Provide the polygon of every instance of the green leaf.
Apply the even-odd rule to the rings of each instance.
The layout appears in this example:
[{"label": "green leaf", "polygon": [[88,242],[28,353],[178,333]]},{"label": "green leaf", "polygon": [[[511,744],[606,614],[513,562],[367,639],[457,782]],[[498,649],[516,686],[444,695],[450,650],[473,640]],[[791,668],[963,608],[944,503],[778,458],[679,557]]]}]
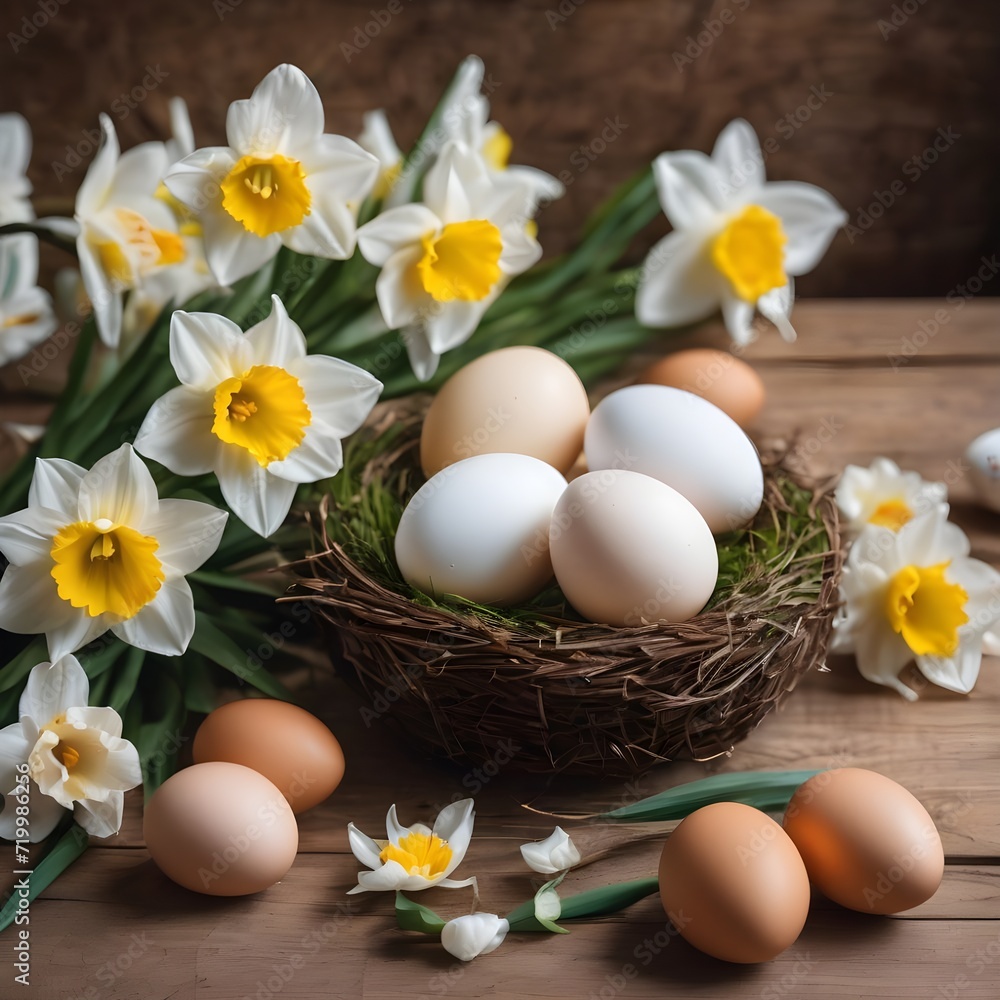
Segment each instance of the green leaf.
[{"label": "green leaf", "polygon": [[[27,901],[32,901],[51,884],[64,871],[83,854],[88,845],[88,835],[80,826],[74,823],[61,837],[52,849],[27,878]],[[21,899],[20,891],[16,886],[0,911],[0,931],[6,929],[16,917]]]},{"label": "green leaf", "polygon": [[47,660],[48,656],[44,637],[39,636],[34,639],[0,670],[0,692],[6,691],[23,682],[34,666]]},{"label": "green leaf", "polygon": [[129,647],[122,666],[116,671],[116,676],[107,698],[107,704],[116,711],[120,713],[125,709],[135,692],[146,657],[146,651],[134,647]]},{"label": "green leaf", "polygon": [[600,815],[602,819],[620,822],[656,822],[680,819],[706,805],[723,801],[740,802],[765,811],[776,811],[784,808],[795,791],[801,784],[819,772],[815,770],[796,771],[724,773],[687,783]]},{"label": "green leaf", "polygon": [[397,891],[395,897],[395,909],[397,924],[401,929],[416,931],[432,935],[438,936],[447,922],[432,910],[405,897],[402,892]]},{"label": "green leaf", "polygon": [[195,632],[190,644],[191,648],[271,697],[287,701],[295,701],[289,691],[260,664],[253,666],[246,652],[242,650],[203,613],[197,610]]},{"label": "green leaf", "polygon": [[280,584],[270,587],[258,581],[245,579],[237,574],[199,570],[188,575],[188,580],[200,583],[204,585],[221,589],[264,595],[272,598],[281,594],[285,587]]}]

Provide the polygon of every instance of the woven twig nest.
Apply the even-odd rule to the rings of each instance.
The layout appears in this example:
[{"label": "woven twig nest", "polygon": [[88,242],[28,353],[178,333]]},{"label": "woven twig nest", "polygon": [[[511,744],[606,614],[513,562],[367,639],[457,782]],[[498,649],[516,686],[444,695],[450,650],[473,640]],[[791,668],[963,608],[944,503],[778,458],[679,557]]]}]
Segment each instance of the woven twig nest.
[{"label": "woven twig nest", "polygon": [[706,610],[681,624],[614,627],[581,622],[555,587],[529,605],[514,609],[486,609],[462,602],[438,603],[413,591],[401,578],[392,557],[394,527],[404,504],[424,480],[418,463],[421,401],[391,404],[353,445],[344,470],[314,516],[318,552],[301,563],[295,599],[312,601],[331,641],[334,664],[371,705],[366,717],[397,726],[435,752],[465,763],[506,762],[523,770],[630,775],[664,760],[709,758],[732,750],[792,689],[803,674],[824,662],[836,602],[842,561],[836,509],[828,489],[806,479],[778,453],[765,453],[765,502],[749,531],[720,539],[720,583]]}]

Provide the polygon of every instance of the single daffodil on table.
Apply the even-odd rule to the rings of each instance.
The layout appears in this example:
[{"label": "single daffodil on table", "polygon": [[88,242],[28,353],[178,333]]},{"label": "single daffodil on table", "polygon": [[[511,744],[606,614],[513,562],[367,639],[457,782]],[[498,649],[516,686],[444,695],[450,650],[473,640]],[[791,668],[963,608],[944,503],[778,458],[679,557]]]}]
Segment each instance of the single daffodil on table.
[{"label": "single daffodil on table", "polygon": [[428,380],[436,371],[441,355],[465,342],[471,336],[485,312],[512,276],[522,273],[538,260],[542,249],[526,227],[523,192],[499,186],[478,154],[460,142],[448,143],[424,180],[424,202],[389,208],[359,229],[358,245],[365,259],[382,269],[375,284],[378,304],[387,327],[401,330],[413,370],[419,379]]},{"label": "single daffodil on table", "polygon": [[751,125],[739,118],[722,130],[710,157],[696,150],[662,153],[652,165],[661,205],[674,230],[654,246],[645,260],[636,300],[636,315],[641,322],[653,327],[682,325],[704,319],[720,308],[732,340],[741,345],[753,340],[752,322],[756,310],[775,324],[786,340],[796,336],[788,317],[793,299],[792,278],[812,270],[823,256],[837,229],[846,222],[846,214],[828,193],[813,185],[794,181],[766,183],[761,148]]},{"label": "single daffodil on table", "polygon": [[30,841],[37,842],[48,836],[68,809],[85,832],[105,838],[119,832],[122,819],[124,792],[142,783],[139,755],[134,745],[122,738],[122,720],[114,708],[89,707],[89,680],[77,658],[69,654],[52,663],[40,663],[32,669],[19,702],[19,721],[0,731],[0,792],[4,797],[4,807],[0,814],[0,837],[13,840],[18,836],[17,813],[18,765],[26,763],[31,784],[27,827]]},{"label": "single daffodil on table", "polygon": [[870,524],[897,530],[916,516],[947,500],[947,488],[943,482],[925,481],[917,472],[904,472],[890,459],[882,457],[875,459],[869,468],[852,465],[846,467],[837,486],[835,498],[847,530],[854,535]]},{"label": "single daffodil on table", "polygon": [[398,822],[395,804],[389,808],[386,822],[387,840],[375,841],[363,833],[352,823],[348,826],[349,841],[355,857],[370,870],[358,872],[358,884],[347,894],[354,894],[369,891],[420,890],[433,887],[459,888],[476,884],[475,877],[458,881],[448,877],[462,863],[472,837],[475,813],[473,799],[462,799],[447,806],[438,814],[432,829],[420,823],[406,828]]},{"label": "single daffodil on table", "polygon": [[110,629],[122,641],[147,651],[177,656],[186,650],[195,626],[193,596],[184,576],[196,570],[217,548],[228,515],[209,504],[183,499],[159,499],[153,478],[130,444],[125,444],[86,469],[63,459],[37,459],[26,509],[0,517],[0,550],[10,563],[0,579],[0,628],[20,634],[45,633],[52,659],[74,652]]},{"label": "single daffodil on table", "polygon": [[969,558],[969,541],[961,529],[947,521],[947,506],[940,503],[897,528],[868,525],[851,546],[841,585],[843,607],[834,623],[832,652],[853,652],[862,675],[871,681],[894,688],[910,701],[918,694],[900,679],[902,669],[913,661],[928,681],[961,694],[971,691],[979,674],[984,637],[1000,618],[1000,573],[984,562]]},{"label": "single daffodil on table", "polygon": [[343,465],[341,440],[362,425],[377,400],[383,385],[363,369],[329,356],[307,355],[305,338],[277,296],[273,296],[271,314],[244,334],[236,324],[219,314],[174,312],[169,333],[169,358],[181,385],[169,391],[152,405],[136,437],[136,449],[181,476],[195,476],[215,472],[227,504],[246,525],[266,538],[281,525],[290,508],[298,485],[333,477]]},{"label": "single daffodil on table", "polygon": [[203,227],[207,261],[219,284],[227,285],[257,270],[274,256],[282,245],[300,253],[328,259],[348,259],[354,251],[357,209],[375,185],[379,172],[378,160],[352,140],[324,132],[324,113],[321,98],[309,78],[296,67],[285,63],[270,72],[247,99],[230,104],[226,126],[228,146],[198,149],[169,168],[164,184],[176,198],[198,215]]}]

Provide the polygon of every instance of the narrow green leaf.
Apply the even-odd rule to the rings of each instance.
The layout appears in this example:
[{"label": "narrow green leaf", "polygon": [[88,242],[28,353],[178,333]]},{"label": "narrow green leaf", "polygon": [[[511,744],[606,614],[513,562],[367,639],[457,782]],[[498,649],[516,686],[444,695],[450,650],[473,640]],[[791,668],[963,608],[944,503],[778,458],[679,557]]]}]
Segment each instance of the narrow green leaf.
[{"label": "narrow green leaf", "polygon": [[[650,877],[592,889],[560,899],[560,919],[565,920],[598,917],[618,912],[632,905],[639,900],[660,891],[657,877]],[[566,929],[550,920],[536,916],[536,901],[545,891],[553,891],[563,879],[559,878],[543,885],[534,898],[516,909],[507,917],[511,931],[568,933]]]},{"label": "narrow green leaf", "polygon": [[129,647],[121,667],[116,671],[116,675],[107,697],[107,705],[121,713],[134,695],[146,657],[146,651],[134,647]]},{"label": "narrow green leaf", "polygon": [[6,691],[20,684],[27,676],[35,665],[46,660],[48,655],[44,638],[39,636],[34,639],[0,670],[0,692]]},{"label": "narrow green leaf", "polygon": [[[83,854],[88,845],[88,836],[82,828],[74,823],[62,836],[51,850],[27,878],[27,902],[32,901],[51,884],[64,871]],[[22,898],[20,888],[16,884],[0,912],[0,931],[6,929],[16,917]]]},{"label": "narrow green leaf", "polygon": [[190,644],[191,648],[271,697],[287,701],[294,701],[291,693],[258,662],[255,666],[246,652],[242,650],[204,614],[199,611],[196,615],[196,628]]},{"label": "narrow green leaf", "polygon": [[279,596],[284,591],[284,586],[279,583],[269,586],[259,581],[249,580],[235,574],[202,570],[198,570],[188,575],[188,580],[197,582],[209,587],[255,594],[271,597]]},{"label": "narrow green leaf", "polygon": [[416,931],[432,935],[438,936],[447,922],[432,910],[405,897],[402,892],[397,891],[395,898],[395,908],[397,924],[401,929]]},{"label": "narrow green leaf", "polygon": [[705,805],[725,801],[740,802],[765,811],[776,811],[784,808],[795,791],[801,784],[819,772],[815,770],[770,772],[740,772],[720,774],[684,784],[603,814],[599,818],[620,822],[656,822],[680,819]]}]

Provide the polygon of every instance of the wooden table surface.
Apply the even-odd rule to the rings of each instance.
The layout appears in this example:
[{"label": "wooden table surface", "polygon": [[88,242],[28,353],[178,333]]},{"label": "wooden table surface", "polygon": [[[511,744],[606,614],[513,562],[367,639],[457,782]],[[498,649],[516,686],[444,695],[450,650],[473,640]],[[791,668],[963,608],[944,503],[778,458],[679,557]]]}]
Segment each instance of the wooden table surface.
[{"label": "wooden table surface", "polygon": [[[130,795],[121,836],[95,845],[31,907],[32,986],[13,987],[12,943],[4,955],[0,995],[91,1000],[240,1000],[244,998],[565,997],[580,1000],[619,997],[953,998],[995,1000],[1000,988],[1000,662],[986,658],[976,691],[966,698],[929,688],[915,705],[860,679],[851,660],[836,658],[827,672],[814,674],[729,758],[706,765],[666,765],[630,782],[520,776],[510,763],[493,776],[427,758],[377,724],[366,728],[353,695],[324,671],[312,672],[309,702],[339,735],[348,757],[348,776],[330,800],[301,817],[301,851],[286,879],[256,897],[227,899],[198,896],[173,885],[152,865],[142,844],[140,796]],[[869,917],[816,899],[799,942],[773,962],[756,967],[732,966],[706,958],[671,933],[657,896],[617,916],[573,926],[570,936],[510,935],[498,952],[463,966],[432,940],[396,930],[390,893],[346,897],[359,866],[348,849],[347,822],[379,837],[388,805],[396,801],[403,823],[429,817],[457,794],[476,792],[477,832],[460,873],[479,875],[483,910],[505,913],[531,895],[533,886],[516,847],[548,833],[554,821],[520,807],[583,813],[627,802],[715,769],[821,768],[846,765],[874,768],[902,782],[925,803],[941,830],[948,862],[944,882],[934,899],[902,917]],[[788,347],[771,334],[748,351],[770,390],[760,435],[800,434],[798,448],[816,470],[829,472],[882,454],[951,486],[954,519],[972,536],[973,555],[1000,565],[1000,516],[974,507],[961,458],[972,437],[1000,423],[1000,303],[970,302],[958,309],[937,301],[802,302],[796,310],[799,343]],[[654,873],[664,830],[564,823],[587,853],[620,841],[629,843],[567,877],[566,892]],[[434,890],[417,897],[447,916],[467,911],[471,890]]]}]

